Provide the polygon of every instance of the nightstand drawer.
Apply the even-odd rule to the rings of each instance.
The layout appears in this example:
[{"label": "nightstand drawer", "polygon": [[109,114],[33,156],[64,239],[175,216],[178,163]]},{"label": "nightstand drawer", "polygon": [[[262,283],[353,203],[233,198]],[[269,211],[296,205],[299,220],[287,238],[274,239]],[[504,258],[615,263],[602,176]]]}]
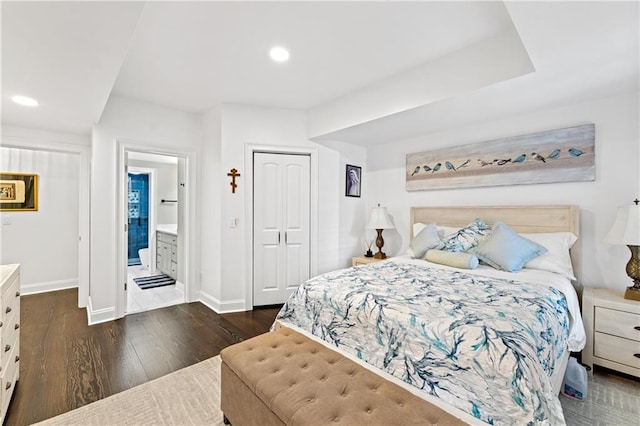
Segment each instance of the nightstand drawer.
[{"label": "nightstand drawer", "polygon": [[640,356],[640,342],[596,332],[595,335],[594,352],[594,356],[626,365],[631,367],[640,369],[640,357],[636,357],[636,355]]},{"label": "nightstand drawer", "polygon": [[594,328],[596,332],[599,332],[622,337],[640,342],[640,315],[599,307],[595,307],[595,323]]}]

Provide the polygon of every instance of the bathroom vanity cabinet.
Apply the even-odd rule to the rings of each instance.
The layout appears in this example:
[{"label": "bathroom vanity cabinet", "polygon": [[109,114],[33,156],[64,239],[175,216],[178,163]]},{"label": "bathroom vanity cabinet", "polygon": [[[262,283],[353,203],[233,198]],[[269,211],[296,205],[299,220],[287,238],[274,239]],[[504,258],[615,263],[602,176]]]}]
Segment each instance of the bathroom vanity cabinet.
[{"label": "bathroom vanity cabinet", "polygon": [[157,231],[156,234],[156,269],[161,272],[177,280],[178,271],[177,258],[177,235],[169,232]]}]

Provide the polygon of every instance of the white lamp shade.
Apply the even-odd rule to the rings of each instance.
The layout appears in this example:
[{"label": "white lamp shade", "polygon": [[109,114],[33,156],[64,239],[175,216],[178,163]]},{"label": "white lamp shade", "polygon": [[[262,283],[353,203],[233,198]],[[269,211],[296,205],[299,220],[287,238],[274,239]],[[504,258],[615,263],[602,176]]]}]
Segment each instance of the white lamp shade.
[{"label": "white lamp shade", "polygon": [[370,229],[393,229],[395,228],[393,224],[387,211],[386,207],[382,207],[378,206],[378,207],[372,209],[370,219],[367,228]]},{"label": "white lamp shade", "polygon": [[632,206],[620,207],[617,213],[616,219],[610,231],[605,237],[603,241],[610,244],[635,245],[640,245],[640,206],[636,205],[632,205]]}]

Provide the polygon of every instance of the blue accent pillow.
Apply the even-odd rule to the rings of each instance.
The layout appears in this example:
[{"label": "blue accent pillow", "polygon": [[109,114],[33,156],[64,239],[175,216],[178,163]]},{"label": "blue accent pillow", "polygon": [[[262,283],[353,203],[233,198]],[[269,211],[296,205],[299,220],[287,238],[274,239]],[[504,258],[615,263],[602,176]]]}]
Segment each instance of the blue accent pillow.
[{"label": "blue accent pillow", "polygon": [[433,224],[429,224],[422,229],[410,242],[410,246],[413,251],[415,259],[416,258],[421,260],[429,249],[439,248],[442,244],[442,242],[438,234],[437,227]]},{"label": "blue accent pillow", "polygon": [[478,246],[471,251],[482,261],[497,269],[513,272],[521,270],[524,265],[531,260],[547,252],[545,247],[519,235],[505,224],[501,222],[496,222],[490,235],[485,239],[479,242]]},{"label": "blue accent pillow", "polygon": [[444,244],[442,250],[453,252],[465,252],[477,246],[479,241],[488,234],[491,229],[492,228],[480,219],[475,219],[473,222],[461,229],[444,241]]}]

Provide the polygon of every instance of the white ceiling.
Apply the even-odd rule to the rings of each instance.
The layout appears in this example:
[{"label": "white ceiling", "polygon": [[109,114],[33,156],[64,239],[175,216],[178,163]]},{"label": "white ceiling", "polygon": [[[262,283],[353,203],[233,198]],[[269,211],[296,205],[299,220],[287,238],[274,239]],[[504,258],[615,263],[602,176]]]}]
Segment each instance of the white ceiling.
[{"label": "white ceiling", "polygon": [[[16,2],[2,2],[2,123],[87,134],[98,119],[110,94],[200,113],[224,102],[306,110],[312,120],[315,111],[331,109],[336,102],[348,101],[364,111],[371,106],[358,99],[381,83],[405,78],[411,70],[429,70],[429,65],[508,31],[517,35],[536,71],[487,85],[450,91],[450,95],[415,105],[407,110],[359,123],[350,123],[318,137],[367,144],[410,137],[450,125],[487,119],[491,115],[504,115],[631,90],[638,90],[638,2],[347,2]],[[268,58],[268,49],[278,43],[291,50],[290,62],[278,65]],[[41,107],[29,109],[15,105],[8,99],[19,92],[40,99]],[[405,90],[413,82],[403,81]]]},{"label": "white ceiling", "polygon": [[[412,2],[399,4],[391,2],[319,2],[283,3],[261,2],[197,3],[149,3],[145,8],[114,89],[115,94],[192,111],[203,111],[223,102],[300,109],[306,109],[343,95],[389,76],[498,33],[511,24],[509,18],[501,2],[450,3]],[[268,56],[269,48],[275,45],[282,45],[290,49],[291,59],[287,64],[274,63]]]},{"label": "white ceiling", "polygon": [[[143,6],[139,3],[76,2],[11,2],[1,1],[1,19],[2,123],[28,127],[88,134],[92,125],[98,121],[109,96],[121,65],[127,53],[127,48]],[[18,94],[34,97],[41,103],[38,108],[27,108],[14,104],[9,98]]]}]

